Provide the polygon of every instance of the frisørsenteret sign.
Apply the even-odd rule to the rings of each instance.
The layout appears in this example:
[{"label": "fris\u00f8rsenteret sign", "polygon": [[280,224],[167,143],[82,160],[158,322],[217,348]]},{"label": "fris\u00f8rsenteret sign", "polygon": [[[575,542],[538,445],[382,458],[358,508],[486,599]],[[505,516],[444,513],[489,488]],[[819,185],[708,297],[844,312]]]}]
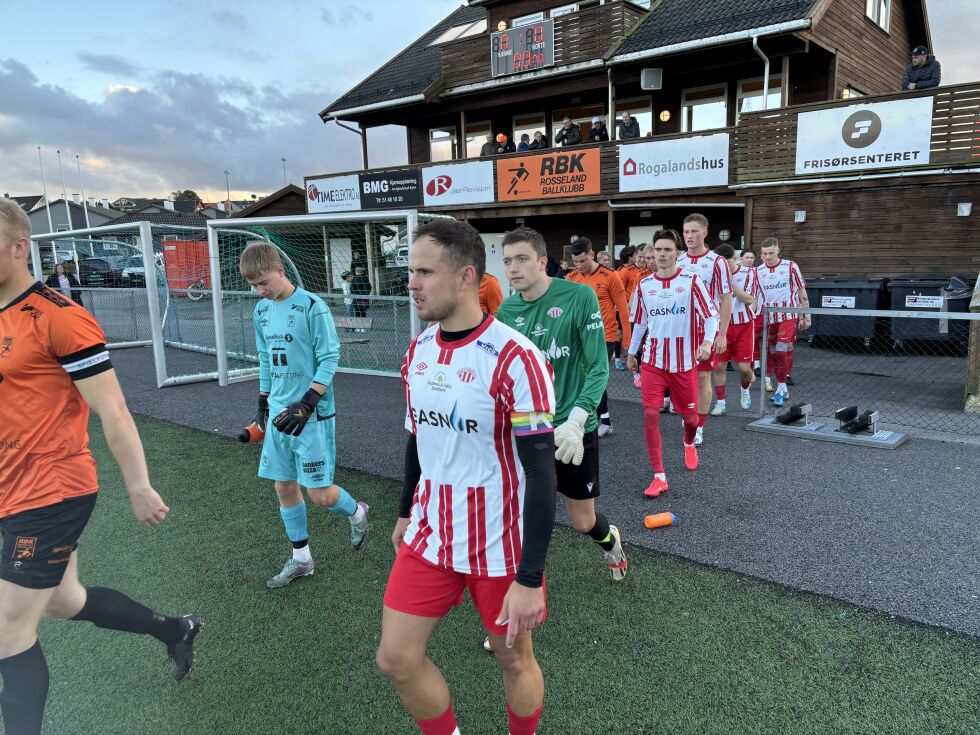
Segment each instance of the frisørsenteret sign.
[{"label": "fris\u00f8rsenteret sign", "polygon": [[491,62],[492,76],[496,77],[539,69],[554,65],[554,19],[548,19],[493,33],[491,37]]},{"label": "fris\u00f8rsenteret sign", "polygon": [[933,105],[933,97],[923,97],[904,100],[858,105],[798,114],[795,173],[799,175],[818,175],[832,172],[859,171],[929,164]]}]

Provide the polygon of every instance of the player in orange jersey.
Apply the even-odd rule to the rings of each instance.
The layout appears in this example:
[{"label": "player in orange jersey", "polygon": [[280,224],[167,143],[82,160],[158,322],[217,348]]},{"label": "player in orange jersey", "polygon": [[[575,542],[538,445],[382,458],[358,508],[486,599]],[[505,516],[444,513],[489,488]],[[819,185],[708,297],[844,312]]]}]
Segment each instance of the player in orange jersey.
[{"label": "player in orange jersey", "polygon": [[498,279],[494,276],[488,273],[484,273],[479,286],[479,300],[481,309],[483,312],[492,316],[496,314],[503,300],[502,291]]}]

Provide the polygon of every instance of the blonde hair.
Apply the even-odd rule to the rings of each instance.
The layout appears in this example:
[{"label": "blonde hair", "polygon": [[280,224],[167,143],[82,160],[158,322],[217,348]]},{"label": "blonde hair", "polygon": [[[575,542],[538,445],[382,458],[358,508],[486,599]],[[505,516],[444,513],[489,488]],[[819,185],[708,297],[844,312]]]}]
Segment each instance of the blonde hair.
[{"label": "blonde hair", "polygon": [[28,216],[17,202],[4,197],[0,197],[0,228],[6,236],[15,241],[23,238],[29,240],[31,235],[31,224]]},{"label": "blonde hair", "polygon": [[256,241],[247,245],[240,258],[240,271],[243,277],[247,280],[259,278],[262,274],[276,270],[283,264],[276,246],[262,241]]},{"label": "blonde hair", "polygon": [[708,219],[704,215],[697,213],[692,213],[683,219],[683,224],[693,223],[697,223],[707,230],[708,228]]}]

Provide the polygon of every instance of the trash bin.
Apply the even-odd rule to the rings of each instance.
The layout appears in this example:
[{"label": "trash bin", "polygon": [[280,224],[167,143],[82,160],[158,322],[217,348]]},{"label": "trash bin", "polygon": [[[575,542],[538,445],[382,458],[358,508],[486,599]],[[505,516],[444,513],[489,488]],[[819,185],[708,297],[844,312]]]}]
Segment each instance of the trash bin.
[{"label": "trash bin", "polygon": [[[859,278],[829,277],[812,279],[807,282],[806,287],[811,307],[839,309],[843,311],[856,309],[865,310],[876,310],[883,307],[885,296],[886,278]],[[873,316],[838,316],[823,314],[813,314],[810,327],[802,336],[807,337],[848,337],[864,339],[866,343],[876,337],[878,318]]]},{"label": "trash bin", "polygon": [[[958,278],[905,278],[893,279],[890,284],[892,310],[902,311],[968,313],[973,286]],[[948,320],[938,319],[920,320],[894,317],[891,321],[891,337],[895,340],[919,340],[967,342],[969,323],[965,320]]]}]

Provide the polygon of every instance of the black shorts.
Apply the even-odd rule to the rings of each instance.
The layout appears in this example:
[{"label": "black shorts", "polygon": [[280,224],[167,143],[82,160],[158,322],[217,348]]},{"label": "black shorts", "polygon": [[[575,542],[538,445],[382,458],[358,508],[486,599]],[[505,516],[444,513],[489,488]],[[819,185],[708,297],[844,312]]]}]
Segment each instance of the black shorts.
[{"label": "black shorts", "polygon": [[22,587],[34,589],[49,589],[59,586],[65,573],[70,556],[77,548],[79,539],[95,507],[97,492],[69,499],[53,505],[25,511],[0,519],[0,533],[2,537],[2,559],[0,563],[0,578]]},{"label": "black shorts", "polygon": [[618,342],[612,342],[606,341],[607,353],[607,359],[611,359],[616,352],[619,344]]},{"label": "black shorts", "polygon": [[572,500],[582,500],[598,498],[600,493],[598,472],[599,466],[599,445],[597,428],[585,433],[583,439],[584,451],[582,465],[566,464],[556,460],[557,489],[559,493]]}]

